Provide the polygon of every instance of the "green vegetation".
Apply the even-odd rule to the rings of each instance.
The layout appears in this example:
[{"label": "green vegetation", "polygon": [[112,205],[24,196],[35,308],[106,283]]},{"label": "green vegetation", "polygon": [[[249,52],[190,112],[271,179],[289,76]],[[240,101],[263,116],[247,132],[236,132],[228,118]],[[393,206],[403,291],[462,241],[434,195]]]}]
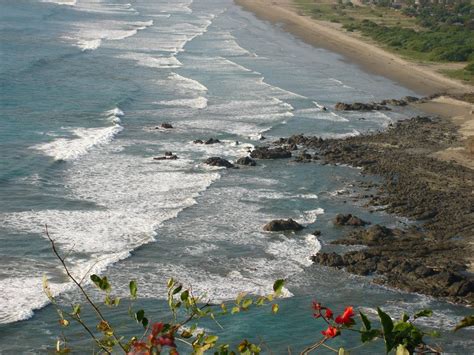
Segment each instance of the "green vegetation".
[{"label": "green vegetation", "polygon": [[[271,312],[277,315],[279,307],[276,301],[282,294],[285,280],[277,280],[273,285],[273,292],[265,296],[252,297],[246,293],[239,294],[235,300],[215,305],[198,296],[174,279],[170,279],[167,284],[169,313],[166,319],[154,319],[145,309],[137,308],[138,294],[138,286],[135,280],[129,281],[129,295],[124,299],[115,296],[113,287],[106,276],[90,275],[90,281],[102,296],[102,301],[94,301],[90,293],[83,284],[83,279],[77,279],[71,274],[66,257],[61,256],[53,240],[46,229],[46,235],[50,242],[54,254],[57,258],[64,272],[80,293],[84,303],[63,304],[56,299],[45,276],[43,287],[46,294],[59,316],[58,322],[62,335],[57,341],[54,354],[69,354],[78,350],[70,348],[67,339],[82,338],[77,329],[65,332],[73,323],[80,327],[83,334],[88,336],[92,346],[91,353],[96,354],[158,355],[162,354],[179,355],[178,349],[197,355],[203,355],[207,352],[217,355],[259,355],[262,351],[262,345],[272,352],[264,342],[253,343],[246,339],[233,346],[227,343],[221,343],[220,336],[199,328],[199,320],[209,319],[213,321],[222,329],[218,318],[252,310],[256,307],[270,306]],[[433,316],[433,312],[427,308],[411,315],[404,313],[399,320],[393,318],[381,309],[377,308],[378,319],[376,322],[360,311],[356,313],[353,306],[346,306],[343,312],[338,315],[318,301],[312,301],[313,318],[322,321],[323,328],[319,325],[314,327],[322,329],[320,340],[308,339],[311,344],[299,354],[307,355],[319,348],[324,347],[338,354],[350,354],[352,350],[374,341],[384,341],[386,354],[441,354],[441,349],[428,345],[425,341],[426,337],[438,337],[437,332],[426,333],[415,323],[418,318]],[[350,332],[359,334],[361,343],[351,349],[335,349],[327,345],[332,339]],[[111,312],[117,314],[123,311],[119,306],[124,303],[128,303],[128,322],[116,328],[108,317]],[[474,315],[466,317],[459,322],[454,331],[474,326]],[[93,319],[83,316],[86,309],[95,315]]]},{"label": "green vegetation", "polygon": [[295,0],[301,9],[307,14],[316,19],[340,23],[349,32],[356,31],[369,38],[391,51],[408,58],[428,62],[469,62],[464,69],[448,70],[441,71],[448,76],[470,82],[474,82],[474,6],[467,2],[450,5],[434,4],[417,5],[407,4],[401,11],[389,7],[389,3],[381,2],[377,5],[356,6],[351,3],[319,2],[309,2],[302,0]]}]

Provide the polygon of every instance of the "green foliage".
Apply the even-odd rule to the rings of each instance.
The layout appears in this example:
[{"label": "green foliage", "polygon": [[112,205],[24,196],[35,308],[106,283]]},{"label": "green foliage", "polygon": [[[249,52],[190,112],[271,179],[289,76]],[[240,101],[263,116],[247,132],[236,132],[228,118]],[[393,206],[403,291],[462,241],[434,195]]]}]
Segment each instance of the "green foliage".
[{"label": "green foliage", "polygon": [[422,31],[396,26],[391,27],[380,25],[368,20],[365,20],[356,25],[351,25],[350,29],[357,29],[367,36],[394,49],[398,49],[423,54],[424,58],[434,61],[467,61],[473,56],[474,50],[474,31],[467,29],[450,26],[440,27],[436,30]]}]

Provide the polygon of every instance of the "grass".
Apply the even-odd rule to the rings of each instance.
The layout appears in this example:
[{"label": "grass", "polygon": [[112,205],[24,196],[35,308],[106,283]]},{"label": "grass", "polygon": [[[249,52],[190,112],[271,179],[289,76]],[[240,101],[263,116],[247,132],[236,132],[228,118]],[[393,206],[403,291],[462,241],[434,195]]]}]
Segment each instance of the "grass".
[{"label": "grass", "polygon": [[[430,64],[465,61],[474,47],[473,32],[468,30],[461,31],[457,28],[443,26],[435,30],[423,27],[418,24],[416,18],[404,15],[401,11],[386,7],[368,6],[361,6],[337,3],[333,0],[294,0],[301,12],[315,19],[339,23],[348,31],[362,34],[365,38],[369,38],[383,48],[404,58]],[[465,69],[449,69],[439,70],[446,76],[464,81],[470,84],[474,84],[474,71]],[[368,25],[365,20],[371,21],[373,25]],[[465,52],[464,57],[458,54]]]}]

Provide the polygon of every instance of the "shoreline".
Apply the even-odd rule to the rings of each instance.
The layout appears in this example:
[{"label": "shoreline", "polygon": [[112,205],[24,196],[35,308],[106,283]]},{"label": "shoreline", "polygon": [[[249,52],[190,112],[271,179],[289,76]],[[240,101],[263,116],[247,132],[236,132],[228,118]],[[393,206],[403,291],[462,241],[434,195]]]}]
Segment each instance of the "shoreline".
[{"label": "shoreline", "polygon": [[341,30],[333,23],[311,19],[310,17],[300,14],[291,0],[234,0],[236,4],[240,6],[245,10],[252,12],[261,19],[277,24],[282,24],[282,28],[296,37],[311,45],[329,50],[343,56],[352,63],[356,64],[366,72],[386,77],[404,86],[421,95],[429,95],[441,92],[451,94],[457,94],[474,91],[474,87],[446,77],[425,65],[406,60],[379,47]]},{"label": "shoreline", "polygon": [[[382,211],[407,218],[415,223],[404,227],[392,228],[361,220],[353,215],[338,215],[333,222],[333,228],[344,230],[344,235],[324,248],[311,258],[315,263],[344,270],[349,273],[365,276],[372,275],[374,282],[405,291],[419,293],[460,304],[474,306],[474,277],[472,265],[474,226],[472,222],[474,218],[474,194],[474,170],[451,161],[441,160],[432,154],[458,146],[463,143],[457,127],[451,120],[419,116],[392,124],[386,131],[339,139],[322,139],[318,137],[296,135],[273,142],[269,148],[257,147],[256,151],[280,151],[289,153],[295,163],[332,164],[343,164],[361,168],[362,175],[382,177],[382,182],[361,183],[356,185],[361,192],[357,198],[370,211]],[[346,247],[354,245],[365,247],[354,252]],[[335,246],[339,246],[338,253],[331,251]]]}]

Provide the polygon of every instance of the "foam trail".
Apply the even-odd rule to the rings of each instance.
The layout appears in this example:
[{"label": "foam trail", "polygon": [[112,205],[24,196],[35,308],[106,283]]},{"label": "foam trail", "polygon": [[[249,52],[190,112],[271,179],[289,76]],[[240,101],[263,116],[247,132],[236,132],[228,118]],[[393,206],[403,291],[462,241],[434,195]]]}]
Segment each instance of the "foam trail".
[{"label": "foam trail", "polygon": [[179,88],[184,89],[188,89],[194,91],[200,91],[205,92],[209,89],[208,88],[197,81],[189,78],[184,77],[176,73],[171,73],[168,78],[176,82],[176,84]]},{"label": "foam trail", "polygon": [[165,101],[160,101],[156,103],[162,105],[166,106],[185,107],[197,109],[203,109],[207,107],[207,99],[204,97],[196,97],[198,98],[186,99],[180,99]]},{"label": "foam trail", "polygon": [[122,131],[123,127],[117,124],[111,127],[101,128],[78,128],[71,131],[78,138],[72,139],[60,138],[48,143],[38,145],[33,147],[33,148],[42,152],[47,155],[52,157],[56,160],[62,160],[67,161],[76,159],[85,154],[94,147],[104,145],[110,143],[118,133]]},{"label": "foam trail", "polygon": [[121,123],[121,119],[120,117],[124,116],[124,112],[119,108],[117,107],[113,109],[106,112],[106,115],[108,119],[112,122],[116,124],[120,124]]}]

